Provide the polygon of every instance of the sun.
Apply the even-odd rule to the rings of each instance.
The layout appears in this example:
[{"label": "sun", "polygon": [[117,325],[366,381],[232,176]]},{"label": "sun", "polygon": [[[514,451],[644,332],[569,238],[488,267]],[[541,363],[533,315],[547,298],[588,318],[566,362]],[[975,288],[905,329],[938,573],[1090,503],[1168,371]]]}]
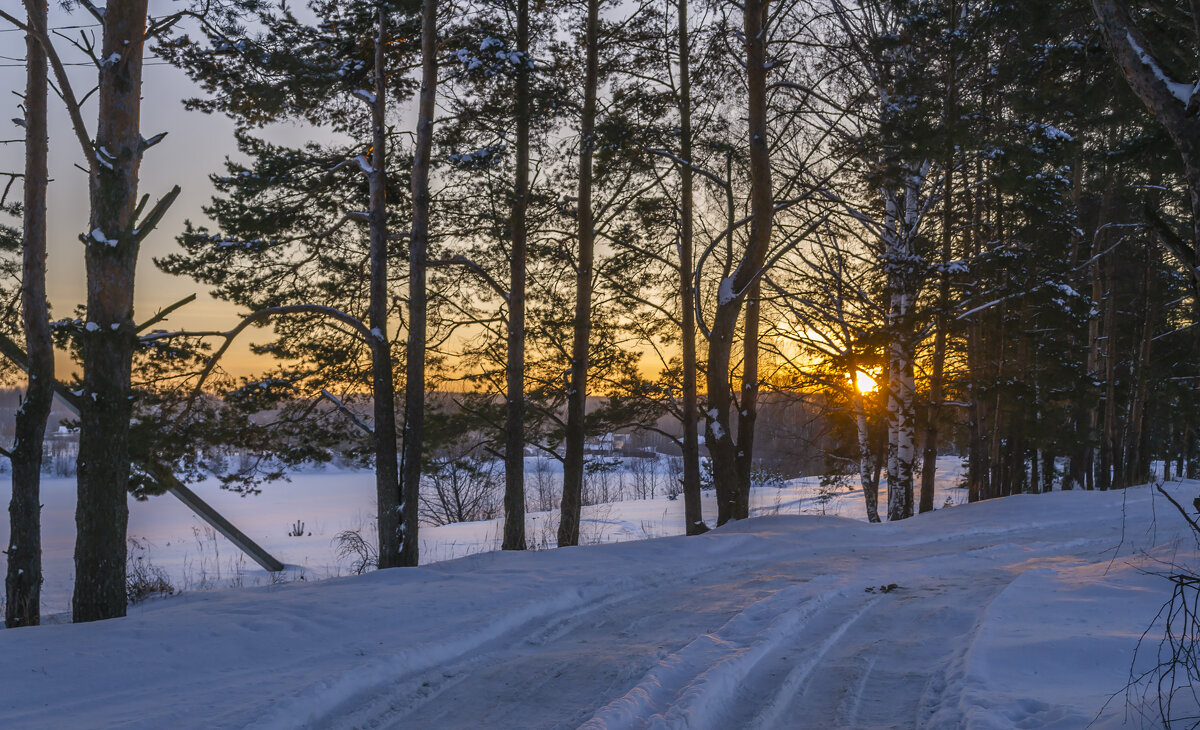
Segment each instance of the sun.
[{"label": "sun", "polygon": [[855,374],[855,385],[858,391],[863,395],[873,392],[878,389],[878,384],[872,376],[863,370],[857,370]]}]

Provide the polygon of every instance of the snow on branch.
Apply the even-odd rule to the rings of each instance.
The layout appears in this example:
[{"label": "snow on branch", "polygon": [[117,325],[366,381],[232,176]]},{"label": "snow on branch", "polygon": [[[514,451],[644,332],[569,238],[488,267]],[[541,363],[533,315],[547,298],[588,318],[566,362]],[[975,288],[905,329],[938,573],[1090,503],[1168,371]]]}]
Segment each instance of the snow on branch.
[{"label": "snow on branch", "polygon": [[1142,48],[1134,37],[1131,31],[1126,30],[1126,39],[1135,55],[1168,90],[1177,99],[1186,107],[1190,105],[1192,98],[1200,87],[1200,80],[1195,84],[1180,83],[1168,76],[1154,58]]}]

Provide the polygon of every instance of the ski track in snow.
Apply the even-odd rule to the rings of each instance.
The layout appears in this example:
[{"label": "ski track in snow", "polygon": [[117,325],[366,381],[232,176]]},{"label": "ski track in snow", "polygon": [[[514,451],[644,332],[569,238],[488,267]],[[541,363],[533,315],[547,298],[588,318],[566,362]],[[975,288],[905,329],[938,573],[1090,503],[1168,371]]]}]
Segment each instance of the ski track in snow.
[{"label": "ski track in snow", "polygon": [[[0,687],[0,727],[90,726],[94,727],[411,728],[822,728],[1079,728],[1088,724],[1127,675],[1133,642],[1167,592],[1129,565],[1143,551],[1170,552],[1188,532],[1160,507],[1154,526],[1155,494],[1146,487],[1119,494],[1084,493],[1023,496],[940,511],[900,523],[873,525],[832,517],[765,517],[727,526],[706,535],[533,553],[480,555],[409,571],[386,571],[354,579],[162,602],[123,621],[0,632]],[[145,687],[95,681],[120,665],[148,676]],[[1099,718],[1096,728],[1120,727],[1125,712],[1119,701]]]}]

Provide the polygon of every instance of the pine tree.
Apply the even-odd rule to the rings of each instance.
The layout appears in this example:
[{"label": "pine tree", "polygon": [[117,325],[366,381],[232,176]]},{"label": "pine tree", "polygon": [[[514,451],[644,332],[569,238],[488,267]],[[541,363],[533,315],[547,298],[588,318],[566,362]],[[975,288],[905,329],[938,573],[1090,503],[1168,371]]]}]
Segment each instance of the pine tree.
[{"label": "pine tree", "polygon": [[42,580],[40,515],[40,479],[45,431],[53,399],[54,357],[46,295],[46,193],[48,181],[47,58],[41,39],[47,36],[47,7],[41,0],[26,0],[26,17],[30,30],[26,38],[27,85],[24,100],[25,153],[21,287],[22,317],[26,351],[29,355],[28,379],[25,396],[16,418],[16,440],[10,456],[13,468],[10,514],[10,543],[6,548],[7,562],[5,627],[31,626],[40,624],[40,591]]},{"label": "pine tree", "polygon": [[[411,81],[388,70],[403,67],[418,50],[411,41],[418,20],[405,4],[396,7],[321,3],[312,6],[322,21],[314,27],[301,22],[286,9],[279,12],[256,8],[260,34],[241,37],[240,15],[208,28],[208,45],[181,43],[166,48],[169,57],[218,95],[190,103],[199,109],[224,112],[246,127],[297,117],[370,142],[345,146],[286,148],[262,142],[245,129],[238,131],[239,147],[254,159],[250,169],[228,162],[229,175],[213,178],[225,196],[207,209],[223,233],[190,227],[180,241],[188,253],[164,258],[159,265],[171,273],[188,274],[217,286],[218,295],[252,309],[248,321],[276,319],[277,340],[264,350],[306,364],[307,373],[285,377],[322,389],[339,382],[355,389],[369,368],[374,417],[369,436],[376,470],[380,568],[417,564],[416,516],[420,458],[414,466],[414,480],[402,496],[398,466],[393,347],[387,333],[391,310],[389,262],[399,254],[391,230],[399,224],[388,199],[400,192],[389,172],[397,157],[389,154],[388,101],[405,99],[412,90]],[[414,357],[424,363],[424,317],[417,317],[419,332],[410,332]],[[416,434],[410,446],[419,455],[420,412],[413,413]],[[414,388],[424,393],[423,367],[415,371]],[[419,273],[426,230],[415,254]],[[427,203],[421,221],[427,227]]]}]

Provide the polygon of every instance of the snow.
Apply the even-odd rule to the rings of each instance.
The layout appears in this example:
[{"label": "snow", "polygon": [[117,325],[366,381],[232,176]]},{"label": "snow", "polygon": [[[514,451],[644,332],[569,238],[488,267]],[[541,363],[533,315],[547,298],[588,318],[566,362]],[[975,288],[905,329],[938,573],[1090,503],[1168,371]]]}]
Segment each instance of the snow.
[{"label": "snow", "polygon": [[357,165],[361,171],[369,175],[374,174],[374,168],[368,161],[364,155],[359,155],[352,159]]},{"label": "snow", "polygon": [[726,305],[735,300],[737,295],[734,289],[733,276],[723,277],[718,288],[718,304],[722,306]]},{"label": "snow", "polygon": [[[192,592],[135,606],[125,620],[0,631],[0,727],[543,727],[634,728],[827,727],[1038,728],[1121,727],[1126,718],[1123,692],[1137,640],[1170,593],[1167,580],[1141,571],[1155,560],[1194,558],[1185,523],[1151,488],[1020,496],[945,509],[893,524],[862,523],[861,493],[847,490],[818,507],[815,480],[796,480],[781,489],[756,490],[756,517],[694,537],[677,537],[521,553],[488,552],[417,568],[230,590]],[[271,550],[292,539],[301,553],[318,543],[287,536],[276,504],[328,536],[334,505],[362,507],[373,485],[360,471],[297,475],[295,484],[243,500],[232,520]],[[682,530],[682,501],[660,498],[598,505],[584,516],[622,531],[638,518],[643,535]],[[423,530],[429,540],[479,539],[497,524],[486,522]],[[66,480],[49,480],[44,524],[58,524]],[[144,509],[175,505],[168,496],[132,505],[131,534],[146,526]],[[945,470],[937,503],[962,501],[952,468]],[[1189,500],[1200,484],[1186,481],[1169,487]],[[533,512],[530,524],[553,515]],[[270,525],[252,518],[270,512]]]},{"label": "snow", "polygon": [[1175,81],[1166,74],[1153,57],[1144,50],[1134,38],[1131,32],[1127,32],[1126,37],[1135,54],[1142,63],[1149,68],[1154,75],[1161,81],[1168,90],[1174,96],[1186,107],[1190,105],[1191,99],[1200,87],[1200,80],[1196,85],[1192,85]]},{"label": "snow", "polygon": [[113,247],[117,246],[118,242],[117,240],[108,238],[100,228],[94,228],[90,234],[90,238],[97,243]]}]

